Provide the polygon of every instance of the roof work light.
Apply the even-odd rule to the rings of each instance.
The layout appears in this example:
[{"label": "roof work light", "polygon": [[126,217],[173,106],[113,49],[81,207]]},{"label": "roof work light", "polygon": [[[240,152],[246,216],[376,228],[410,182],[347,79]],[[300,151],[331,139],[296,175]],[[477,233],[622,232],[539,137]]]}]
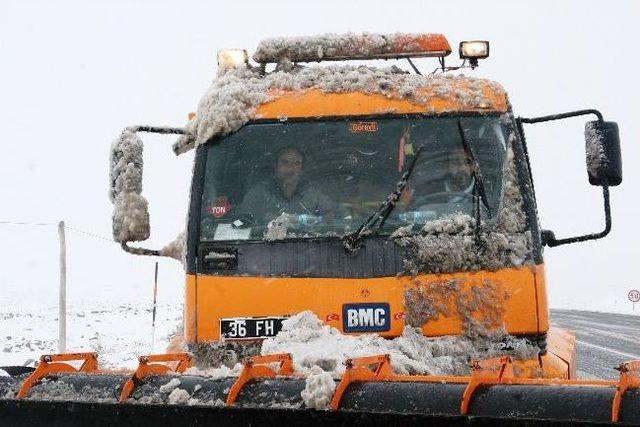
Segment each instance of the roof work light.
[{"label": "roof work light", "polygon": [[459,55],[461,59],[465,60],[469,59],[472,68],[478,66],[478,59],[486,59],[489,55],[489,42],[481,40],[475,40],[473,41],[464,41],[460,42],[459,49]]},{"label": "roof work light", "polygon": [[248,64],[248,54],[246,50],[242,49],[226,49],[218,51],[217,56],[218,68],[236,68],[243,64]]}]

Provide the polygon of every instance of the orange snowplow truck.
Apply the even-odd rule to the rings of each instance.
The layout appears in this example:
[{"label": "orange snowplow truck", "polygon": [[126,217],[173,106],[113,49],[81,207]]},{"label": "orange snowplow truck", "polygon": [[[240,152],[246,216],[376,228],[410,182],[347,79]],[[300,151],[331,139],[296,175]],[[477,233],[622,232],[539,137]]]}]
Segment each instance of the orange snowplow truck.
[{"label": "orange snowplow truck", "polygon": [[[185,265],[184,338],[195,354],[201,346],[221,345],[237,348],[277,335],[285,318],[307,310],[343,334],[378,334],[389,339],[400,335],[407,324],[421,329],[423,336],[482,335],[497,331],[524,339],[539,348],[538,355],[527,360],[498,359],[473,362],[470,376],[397,375],[390,371],[388,356],[350,360],[330,403],[335,412],[302,411],[305,422],[406,422],[420,420],[466,423],[472,418],[505,421],[640,422],[639,362],[622,364],[620,381],[577,380],[574,334],[550,326],[542,248],[603,238],[611,229],[609,187],[622,183],[621,156],[617,125],[591,109],[533,118],[515,117],[503,88],[497,82],[458,75],[456,70],[476,67],[489,53],[489,42],[471,41],[459,43],[460,66],[445,65],[452,48],[440,34],[346,35],[265,39],[250,60],[245,50],[226,50],[218,53],[219,74],[184,128],[138,126],[127,128],[113,145],[111,175],[115,239],[131,254],[174,256]],[[562,238],[540,227],[523,125],[574,118],[590,115],[585,131],[588,183],[602,187],[606,227],[598,233]],[[142,144],[137,132],[179,133],[174,149],[177,154],[196,149],[186,234],[159,251],[130,245],[149,237],[149,217],[142,191]],[[290,357],[250,358],[235,386],[218,385],[229,408],[265,406],[264,396],[290,396],[289,405],[223,418],[230,413],[215,409],[215,420],[284,420],[296,411],[291,403],[305,386],[291,371]],[[413,72],[394,67],[380,68],[338,61],[405,58]],[[412,58],[435,57],[439,67],[429,75],[421,75]],[[195,421],[206,417],[203,409],[190,408],[190,413]],[[283,381],[260,382],[259,377],[284,375]],[[218,387],[216,381],[201,381],[200,390]],[[280,361],[281,372],[267,367]],[[332,62],[314,66],[304,64],[313,62]]]}]

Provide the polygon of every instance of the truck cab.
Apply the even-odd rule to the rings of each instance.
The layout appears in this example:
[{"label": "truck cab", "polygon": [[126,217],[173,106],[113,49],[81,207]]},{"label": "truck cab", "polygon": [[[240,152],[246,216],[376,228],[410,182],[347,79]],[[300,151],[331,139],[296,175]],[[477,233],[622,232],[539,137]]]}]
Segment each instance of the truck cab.
[{"label": "truck cab", "polygon": [[[350,53],[341,39],[326,49],[328,40],[300,43],[288,45],[280,40],[260,47],[254,56],[261,66],[250,66],[245,55],[236,51],[219,54],[221,72],[185,129],[174,132],[183,134],[174,148],[179,152],[196,147],[184,256],[186,275],[184,318],[185,340],[192,346],[223,342],[250,342],[276,336],[286,318],[307,309],[343,334],[375,333],[390,338],[401,335],[406,326],[417,328],[428,338],[452,335],[487,336],[498,333],[521,337],[540,347],[538,359],[529,361],[529,376],[572,378],[575,374],[574,336],[549,326],[543,247],[602,237],[608,232],[561,240],[540,228],[523,124],[595,113],[597,121],[587,123],[587,155],[590,183],[603,186],[607,224],[609,228],[608,187],[621,181],[617,127],[593,109],[534,119],[516,118],[502,85],[485,79],[445,74],[444,57],[452,50],[441,35],[395,36],[385,39],[387,49],[371,43],[369,35],[355,41],[361,47]],[[300,66],[316,53],[322,60],[439,57],[442,74],[423,76],[398,69],[348,65]],[[461,57],[467,56],[472,67],[489,54],[487,50],[460,47]],[[267,63],[277,63],[275,70],[267,71]]]}]

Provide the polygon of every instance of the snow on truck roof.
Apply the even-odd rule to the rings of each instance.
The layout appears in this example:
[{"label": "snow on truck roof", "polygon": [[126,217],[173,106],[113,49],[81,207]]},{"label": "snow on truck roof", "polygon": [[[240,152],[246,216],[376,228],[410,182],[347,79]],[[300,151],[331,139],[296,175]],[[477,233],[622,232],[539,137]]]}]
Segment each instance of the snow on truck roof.
[{"label": "snow on truck roof", "polygon": [[[351,65],[305,66],[293,63],[289,58],[308,58],[314,48],[318,59],[325,53],[345,55],[351,39],[338,36],[318,36],[321,42],[303,41],[285,43],[284,39],[271,39],[261,43],[253,58],[265,62],[278,61],[274,72],[265,72],[264,68],[244,64],[236,68],[220,69],[217,77],[199,103],[196,115],[186,125],[188,134],[180,138],[174,148],[177,153],[186,151],[194,145],[205,143],[214,137],[232,133],[251,120],[335,116],[383,114],[437,114],[455,112],[506,112],[508,107],[507,95],[501,85],[489,80],[448,74],[426,75],[411,74],[395,66],[384,68]],[[373,40],[368,50],[380,53],[380,44],[375,44],[375,35],[367,35],[366,40]],[[356,54],[360,55],[366,53],[361,44]],[[291,46],[300,46],[299,52],[293,52]],[[327,40],[335,41],[333,50]],[[399,34],[394,40],[402,39]],[[322,49],[317,49],[318,42]]]}]

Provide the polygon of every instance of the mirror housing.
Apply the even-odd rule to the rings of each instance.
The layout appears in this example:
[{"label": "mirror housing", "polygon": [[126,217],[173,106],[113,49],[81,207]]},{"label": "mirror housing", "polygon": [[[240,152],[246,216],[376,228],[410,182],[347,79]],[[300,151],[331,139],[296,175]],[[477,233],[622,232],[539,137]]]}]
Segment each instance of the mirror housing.
[{"label": "mirror housing", "polygon": [[614,122],[600,120],[596,120],[585,123],[586,159],[589,183],[596,186],[618,186],[622,181],[622,165],[618,124]]},{"label": "mirror housing", "polygon": [[142,194],[143,158],[143,143],[136,133],[142,132],[162,134],[179,134],[189,141],[195,139],[183,128],[160,127],[154,126],[132,126],[124,129],[118,139],[111,146],[109,178],[110,183],[109,196],[114,206],[112,221],[112,227],[114,241],[118,242],[125,251],[137,255],[166,256],[178,259],[182,257],[179,252],[183,251],[184,236],[180,235],[176,240],[162,249],[158,250],[129,246],[128,242],[145,241],[150,235],[150,229],[148,203]]},{"label": "mirror housing", "polygon": [[125,129],[111,147],[110,176],[110,198],[114,205],[114,210],[112,218],[113,237],[116,242],[122,243],[146,240],[150,234],[148,204],[145,198],[141,195],[142,189],[143,161],[143,143],[132,129]]}]

